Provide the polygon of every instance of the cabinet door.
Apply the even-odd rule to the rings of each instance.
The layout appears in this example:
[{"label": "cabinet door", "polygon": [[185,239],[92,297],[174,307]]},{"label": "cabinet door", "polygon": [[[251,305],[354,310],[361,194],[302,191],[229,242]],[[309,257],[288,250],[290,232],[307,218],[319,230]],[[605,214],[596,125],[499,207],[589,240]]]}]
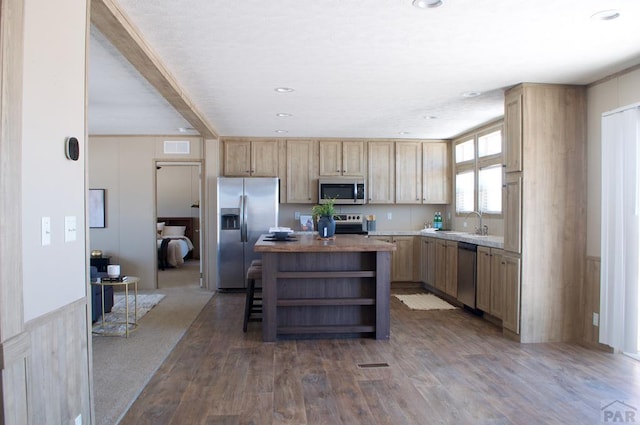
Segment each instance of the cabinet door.
[{"label": "cabinet door", "polygon": [[328,140],[330,141],[319,141],[319,176],[342,176],[342,142]]},{"label": "cabinet door", "polygon": [[393,204],[395,201],[395,181],[394,142],[368,142],[368,178],[367,183],[368,203],[373,204]]},{"label": "cabinet door", "polygon": [[436,267],[437,263],[436,258],[436,240],[432,238],[427,238],[427,260],[428,264],[427,271],[427,278],[426,283],[432,286],[435,286],[436,274]]},{"label": "cabinet door", "polygon": [[503,251],[498,249],[491,249],[491,292],[490,313],[495,317],[501,319],[503,318],[504,304],[505,304],[504,297],[505,292],[504,287],[505,269],[503,257]]},{"label": "cabinet door", "polygon": [[505,115],[504,119],[505,131],[505,144],[504,142],[506,173],[522,171],[522,144],[523,140],[522,93],[522,89],[516,89],[507,93],[505,100]]},{"label": "cabinet door", "polygon": [[342,175],[348,177],[365,177],[365,168],[366,164],[365,159],[365,145],[364,141],[342,141]]},{"label": "cabinet door", "polygon": [[503,327],[519,335],[520,327],[520,293],[521,279],[520,275],[521,261],[519,256],[504,253],[503,257],[504,273],[504,297],[505,301],[503,319]]},{"label": "cabinet door", "polygon": [[422,203],[422,142],[396,142],[396,203],[413,204],[418,204]]},{"label": "cabinet door", "polygon": [[287,180],[286,184],[287,200],[288,203],[317,203],[318,199],[317,176],[317,172],[314,172],[315,159],[317,155],[317,145],[316,141],[304,140],[288,140],[286,144],[287,170]]},{"label": "cabinet door", "polygon": [[429,260],[428,255],[429,239],[422,237],[420,241],[420,281],[423,283],[428,283],[428,276]]},{"label": "cabinet door", "polygon": [[450,202],[451,183],[450,166],[449,142],[424,142],[422,145],[422,171],[423,175],[422,188],[422,202],[426,204],[446,204]]},{"label": "cabinet door", "polygon": [[445,292],[453,297],[457,297],[457,273],[458,251],[458,243],[455,241],[446,241],[446,285]]},{"label": "cabinet door", "polygon": [[229,177],[247,177],[251,175],[251,142],[247,140],[245,141],[223,140],[223,175]]},{"label": "cabinet door", "polygon": [[484,312],[491,313],[491,262],[491,252],[490,248],[484,247],[478,247],[477,252],[477,266],[476,301],[476,307]]},{"label": "cabinet door", "polygon": [[438,240],[436,243],[436,264],[435,287],[444,293],[446,289],[447,269],[447,256],[446,241],[442,240]]},{"label": "cabinet door", "polygon": [[506,173],[506,183],[505,181],[503,202],[505,210],[504,213],[504,250],[517,253],[521,253],[521,225],[522,219],[521,210],[522,202],[521,198],[522,186],[522,178],[520,173]]},{"label": "cabinet door", "polygon": [[278,177],[279,151],[279,145],[277,140],[266,140],[262,141],[251,141],[251,176],[258,177]]},{"label": "cabinet door", "polygon": [[414,263],[413,259],[414,251],[414,236],[394,236],[393,241],[396,246],[396,250],[392,256],[392,280],[395,282],[410,282],[414,280]]}]

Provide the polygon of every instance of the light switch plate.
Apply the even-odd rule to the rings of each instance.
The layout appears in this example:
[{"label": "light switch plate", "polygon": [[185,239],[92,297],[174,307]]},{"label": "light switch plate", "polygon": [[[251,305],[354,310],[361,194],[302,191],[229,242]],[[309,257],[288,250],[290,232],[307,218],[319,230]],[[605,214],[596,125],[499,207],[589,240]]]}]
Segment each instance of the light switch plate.
[{"label": "light switch plate", "polygon": [[65,216],[65,242],[71,242],[77,240],[77,223],[76,216]]},{"label": "light switch plate", "polygon": [[593,326],[599,326],[599,314],[595,312],[594,311],[592,320]]},{"label": "light switch plate", "polygon": [[46,246],[51,244],[51,218],[49,217],[42,217],[41,222],[41,238],[42,246]]}]

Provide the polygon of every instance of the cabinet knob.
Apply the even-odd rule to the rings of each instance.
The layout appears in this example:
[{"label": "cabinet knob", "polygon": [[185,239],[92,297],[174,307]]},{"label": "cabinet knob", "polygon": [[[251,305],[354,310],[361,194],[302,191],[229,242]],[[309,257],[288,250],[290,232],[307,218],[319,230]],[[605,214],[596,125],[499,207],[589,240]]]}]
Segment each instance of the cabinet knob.
[{"label": "cabinet knob", "polygon": [[342,173],[346,173],[346,170],[342,170]]},{"label": "cabinet knob", "polygon": [[340,170],[338,169],[335,171],[338,173],[340,173]]}]

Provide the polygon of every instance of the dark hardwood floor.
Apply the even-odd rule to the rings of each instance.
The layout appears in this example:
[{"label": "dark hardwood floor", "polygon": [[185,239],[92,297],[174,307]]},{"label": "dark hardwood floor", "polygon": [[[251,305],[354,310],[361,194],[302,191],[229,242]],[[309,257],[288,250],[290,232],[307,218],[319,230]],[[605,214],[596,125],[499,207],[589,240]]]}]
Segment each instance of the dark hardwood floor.
[{"label": "dark hardwood floor", "polygon": [[620,399],[640,410],[640,363],[630,358],[564,343],[522,345],[503,338],[500,329],[463,310],[433,311],[411,311],[392,296],[391,338],[388,342],[369,339],[343,339],[261,342],[260,323],[249,323],[249,333],[242,333],[244,295],[240,294],[216,294],[154,376],[120,423],[124,425],[158,424],[391,424],[600,424],[602,403]]}]

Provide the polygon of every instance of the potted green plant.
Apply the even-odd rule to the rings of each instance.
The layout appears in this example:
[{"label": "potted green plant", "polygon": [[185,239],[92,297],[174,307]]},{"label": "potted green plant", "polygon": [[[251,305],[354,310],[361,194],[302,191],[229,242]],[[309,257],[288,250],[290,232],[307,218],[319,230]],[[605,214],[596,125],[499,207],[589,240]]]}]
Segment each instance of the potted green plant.
[{"label": "potted green plant", "polygon": [[336,213],[335,206],[335,199],[330,198],[326,198],[324,203],[314,206],[311,211],[314,218],[317,222],[318,233],[321,238],[329,238],[334,236],[335,232],[335,222],[334,217]]}]

